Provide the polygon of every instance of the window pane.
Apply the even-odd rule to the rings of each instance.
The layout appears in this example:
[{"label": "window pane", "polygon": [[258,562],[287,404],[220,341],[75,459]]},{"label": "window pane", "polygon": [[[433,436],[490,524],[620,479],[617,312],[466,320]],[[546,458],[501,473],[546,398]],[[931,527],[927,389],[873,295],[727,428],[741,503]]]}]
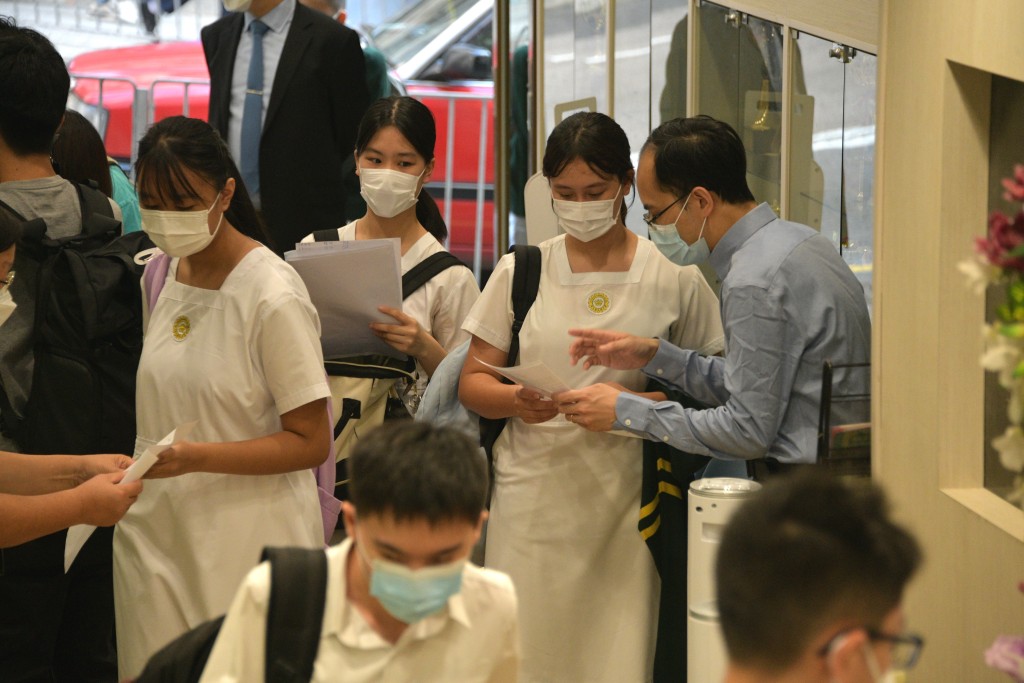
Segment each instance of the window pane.
[{"label": "window pane", "polygon": [[850,61],[845,64],[845,88],[843,112],[843,205],[841,243],[842,255],[864,287],[870,312],[872,305],[873,245],[873,191],[875,148],[877,71],[877,56],[858,51],[849,55]]},{"label": "window pane", "polygon": [[843,135],[843,62],[828,56],[833,43],[802,32],[795,42],[793,91],[792,107],[789,218],[817,229],[839,248],[841,228],[840,213],[842,184],[841,179]]},{"label": "window pane", "polygon": [[671,119],[686,115],[687,63],[687,34],[688,28],[687,5],[677,0],[651,0],[651,53],[650,58],[651,128]]}]

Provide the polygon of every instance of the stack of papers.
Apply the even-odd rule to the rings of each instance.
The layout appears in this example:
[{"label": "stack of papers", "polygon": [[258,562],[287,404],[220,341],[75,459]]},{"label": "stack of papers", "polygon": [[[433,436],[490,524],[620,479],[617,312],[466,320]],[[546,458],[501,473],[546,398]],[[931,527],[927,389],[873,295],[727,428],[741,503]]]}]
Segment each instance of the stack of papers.
[{"label": "stack of papers", "polygon": [[402,309],[400,239],[381,239],[301,243],[285,254],[285,259],[298,273],[304,282],[321,321],[321,343],[325,359],[365,354],[382,354],[403,359],[404,355],[377,337],[368,326],[371,322],[396,323],[394,318],[380,312],[377,308],[382,305]]}]

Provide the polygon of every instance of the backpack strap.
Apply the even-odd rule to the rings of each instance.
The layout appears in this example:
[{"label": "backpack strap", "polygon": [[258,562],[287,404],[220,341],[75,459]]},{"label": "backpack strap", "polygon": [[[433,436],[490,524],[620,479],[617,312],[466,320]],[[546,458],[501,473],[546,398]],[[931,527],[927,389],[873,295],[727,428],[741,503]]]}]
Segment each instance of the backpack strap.
[{"label": "backpack strap", "polygon": [[513,245],[515,264],[513,279],[512,298],[513,311],[512,336],[507,358],[506,365],[510,366],[518,363],[519,348],[519,333],[525,321],[525,318],[537,295],[541,269],[541,255],[539,247],[532,245]]},{"label": "backpack strap", "polygon": [[[532,245],[514,245],[510,250],[514,255],[514,270],[511,296],[513,309],[512,335],[506,360],[506,366],[517,365],[519,352],[519,333],[538,292],[541,267],[541,253],[539,247]],[[485,418],[481,416],[479,420],[481,438],[480,442],[485,451],[493,482],[493,446],[507,422],[507,418]],[[501,381],[507,384],[513,383],[502,376]]]},{"label": "backpack strap", "polygon": [[263,559],[270,562],[271,587],[267,617],[265,683],[307,683],[312,677],[320,639],[326,594],[328,568],[325,550],[290,547],[282,548],[268,547],[263,550]]},{"label": "backpack strap", "polygon": [[461,266],[468,268],[462,261],[448,251],[442,251],[428,257],[409,270],[402,278],[402,299],[406,299],[413,293],[442,272],[452,267]]},{"label": "backpack strap", "polygon": [[112,207],[109,198],[98,189],[81,183],[75,183],[79,198],[82,220],[82,235],[94,235],[112,232],[120,234],[121,230],[121,221],[116,218]]},{"label": "backpack strap", "polygon": [[313,231],[314,242],[339,241],[339,235],[337,229],[324,229],[322,230]]},{"label": "backpack strap", "polygon": [[158,252],[146,262],[141,283],[141,287],[143,295],[142,322],[143,336],[147,331],[149,318],[158,300],[165,283],[171,260],[170,256],[163,252]]}]

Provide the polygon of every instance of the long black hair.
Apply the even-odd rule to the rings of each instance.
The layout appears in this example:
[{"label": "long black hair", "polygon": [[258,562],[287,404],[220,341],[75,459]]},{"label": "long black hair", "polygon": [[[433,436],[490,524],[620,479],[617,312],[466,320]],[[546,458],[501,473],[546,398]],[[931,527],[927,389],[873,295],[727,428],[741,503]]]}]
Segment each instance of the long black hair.
[{"label": "long black hair", "polygon": [[[436,139],[436,128],[433,116],[429,109],[418,100],[404,96],[393,96],[379,99],[372,103],[361,120],[357,134],[355,153],[361,155],[373,138],[382,129],[392,125],[406,138],[416,151],[428,164],[434,160],[434,150]],[[435,201],[424,188],[419,194],[416,206],[416,216],[421,225],[440,242],[444,242],[449,233]]]},{"label": "long black hair", "polygon": [[56,170],[65,179],[85,184],[91,181],[108,197],[112,197],[113,191],[110,170],[103,141],[95,127],[83,116],[76,111],[68,109],[54,139],[51,156]]},{"label": "long black hair", "polygon": [[[547,141],[542,167],[543,175],[549,179],[556,177],[574,160],[581,159],[598,175],[605,178],[613,177],[624,183],[632,179],[633,168],[628,138],[620,126],[610,116],[597,112],[578,112],[561,121],[552,131]],[[626,215],[626,203],[624,197],[619,216],[624,222]]]},{"label": "long black hair", "polygon": [[139,154],[134,168],[141,196],[144,187],[149,195],[157,197],[163,204],[175,206],[200,199],[200,195],[184,174],[187,169],[197,175],[219,191],[223,190],[228,178],[235,178],[235,191],[225,215],[228,221],[242,233],[273,248],[274,244],[253,205],[237,167],[219,133],[203,120],[178,116],[164,119],[152,126],[139,143]]}]

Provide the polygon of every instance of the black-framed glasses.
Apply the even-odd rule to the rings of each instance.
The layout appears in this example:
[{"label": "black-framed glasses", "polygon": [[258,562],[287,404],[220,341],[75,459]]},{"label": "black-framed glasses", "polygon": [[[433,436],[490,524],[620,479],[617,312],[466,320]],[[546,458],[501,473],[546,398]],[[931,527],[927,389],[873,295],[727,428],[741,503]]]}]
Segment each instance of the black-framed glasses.
[{"label": "black-framed glasses", "polygon": [[[891,668],[898,670],[908,670],[915,666],[920,656],[925,640],[919,635],[914,633],[894,634],[887,634],[874,629],[864,629],[868,639],[873,642],[884,642],[890,644],[890,656]],[[826,656],[836,641],[847,634],[849,629],[836,634],[819,652],[819,656]]]},{"label": "black-framed glasses", "polygon": [[652,216],[649,211],[644,213],[642,216],[642,220],[650,227],[654,224],[654,222],[673,206],[685,197],[681,196],[656,214]]},{"label": "black-framed glasses", "polygon": [[0,279],[0,289],[4,289],[9,287],[13,283],[15,276],[15,271],[11,269],[5,279]]},{"label": "black-framed glasses", "polygon": [[890,659],[892,668],[899,670],[907,670],[912,668],[917,662],[924,644],[924,640],[920,635],[912,633],[896,634],[887,634],[869,628],[866,632],[870,640],[874,642],[884,642],[890,644]]}]

